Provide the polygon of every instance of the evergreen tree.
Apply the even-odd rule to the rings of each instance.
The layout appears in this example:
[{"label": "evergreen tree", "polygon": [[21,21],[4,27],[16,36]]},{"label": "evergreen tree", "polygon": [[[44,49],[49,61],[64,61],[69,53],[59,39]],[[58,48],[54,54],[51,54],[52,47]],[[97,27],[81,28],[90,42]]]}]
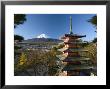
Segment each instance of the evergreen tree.
[{"label": "evergreen tree", "polygon": [[26,15],[24,14],[14,14],[14,28],[18,27],[16,26],[22,24],[26,21]]},{"label": "evergreen tree", "polygon": [[[97,16],[96,15],[94,16],[90,19],[87,21],[89,22],[94,26],[97,28]],[[96,31],[95,30],[95,32],[96,32]]]},{"label": "evergreen tree", "polygon": [[14,35],[14,40],[16,40],[20,41],[24,40],[24,37],[23,37],[19,35]]}]

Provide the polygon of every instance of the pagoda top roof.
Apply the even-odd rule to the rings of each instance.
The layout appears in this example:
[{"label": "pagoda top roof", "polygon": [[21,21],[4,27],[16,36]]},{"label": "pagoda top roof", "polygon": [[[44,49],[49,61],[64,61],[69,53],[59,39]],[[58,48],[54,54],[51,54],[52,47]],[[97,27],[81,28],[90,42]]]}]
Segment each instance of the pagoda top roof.
[{"label": "pagoda top roof", "polygon": [[65,34],[65,37],[86,37],[86,35],[82,35],[72,34]]},{"label": "pagoda top roof", "polygon": [[72,34],[66,34],[60,39],[64,39],[66,37],[75,37],[79,38],[86,37],[86,35],[82,35]]}]

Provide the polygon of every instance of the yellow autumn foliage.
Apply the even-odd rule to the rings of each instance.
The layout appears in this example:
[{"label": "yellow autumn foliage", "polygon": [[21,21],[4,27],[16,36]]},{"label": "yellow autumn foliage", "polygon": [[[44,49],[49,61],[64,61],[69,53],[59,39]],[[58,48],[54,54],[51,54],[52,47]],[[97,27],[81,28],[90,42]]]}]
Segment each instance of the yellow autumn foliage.
[{"label": "yellow autumn foliage", "polygon": [[20,65],[24,65],[26,62],[27,61],[26,54],[22,53],[20,57],[19,64]]}]

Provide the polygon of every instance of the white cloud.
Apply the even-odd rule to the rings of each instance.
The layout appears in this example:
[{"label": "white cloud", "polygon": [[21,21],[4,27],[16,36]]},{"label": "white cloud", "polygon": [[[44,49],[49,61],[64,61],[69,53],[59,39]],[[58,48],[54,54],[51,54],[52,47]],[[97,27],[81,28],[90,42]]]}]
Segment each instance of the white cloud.
[{"label": "white cloud", "polygon": [[40,35],[36,37],[38,38],[47,38],[49,37],[45,34],[40,34]]}]

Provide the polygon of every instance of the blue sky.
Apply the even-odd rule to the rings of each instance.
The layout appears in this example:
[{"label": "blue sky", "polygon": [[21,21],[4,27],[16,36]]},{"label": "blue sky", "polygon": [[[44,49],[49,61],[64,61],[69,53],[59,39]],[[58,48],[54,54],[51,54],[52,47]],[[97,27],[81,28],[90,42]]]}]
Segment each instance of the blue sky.
[{"label": "blue sky", "polygon": [[58,39],[65,34],[69,33],[70,25],[70,16],[72,16],[72,29],[73,33],[80,35],[85,35],[87,36],[83,38],[83,40],[88,41],[89,41],[93,40],[96,36],[96,32],[93,32],[97,29],[90,23],[86,21],[91,18],[91,17],[95,15],[96,14],[28,14],[26,15],[27,21],[23,23],[25,24],[20,25],[16,26],[18,27],[14,29],[14,34],[20,35],[24,37],[26,39],[36,38],[38,36],[42,34],[44,34],[48,36],[50,38],[56,38]]}]

